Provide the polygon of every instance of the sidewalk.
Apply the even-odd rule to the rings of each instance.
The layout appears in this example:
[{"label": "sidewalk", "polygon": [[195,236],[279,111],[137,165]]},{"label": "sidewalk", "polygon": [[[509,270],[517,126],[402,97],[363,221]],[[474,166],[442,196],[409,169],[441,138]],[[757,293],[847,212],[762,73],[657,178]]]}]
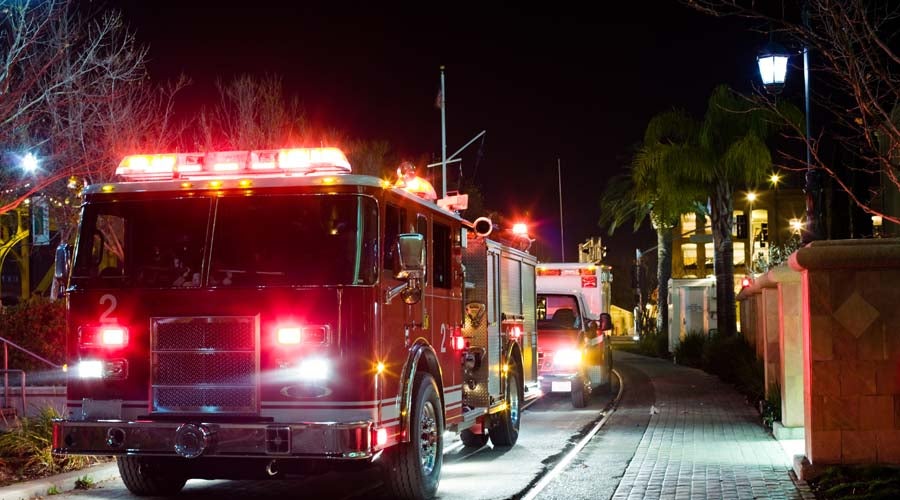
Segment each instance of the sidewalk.
[{"label": "sidewalk", "polygon": [[99,464],[80,470],[56,475],[45,478],[13,484],[5,487],[0,487],[0,500],[25,500],[38,497],[47,497],[50,489],[54,487],[61,492],[73,490],[78,479],[87,476],[95,483],[119,477],[116,462]]},{"label": "sidewalk", "polygon": [[814,498],[804,484],[799,490],[790,477],[791,461],[779,443],[762,427],[758,413],[746,402],[745,397],[715,377],[699,370],[679,366],[667,361],[616,351],[617,367],[626,374],[626,395],[628,391],[628,371],[637,370],[648,376],[656,397],[650,408],[643,403],[649,422],[612,498],[617,500],[654,498],[791,499]]}]

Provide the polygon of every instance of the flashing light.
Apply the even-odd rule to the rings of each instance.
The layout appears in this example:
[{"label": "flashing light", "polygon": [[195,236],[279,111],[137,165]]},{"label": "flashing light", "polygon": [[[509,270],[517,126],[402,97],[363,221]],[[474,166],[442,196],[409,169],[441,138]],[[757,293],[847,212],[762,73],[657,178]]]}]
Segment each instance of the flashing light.
[{"label": "flashing light", "polygon": [[211,152],[207,153],[155,154],[142,154],[126,156],[116,170],[116,175],[121,175],[131,180],[159,180],[180,177],[198,177],[213,174],[234,174],[247,173],[267,175],[293,173],[309,175],[324,172],[351,173],[351,167],[345,155],[340,149],[331,147],[321,148],[300,148],[273,150]]},{"label": "flashing light", "polygon": [[124,347],[127,343],[127,330],[122,327],[105,327],[100,329],[101,339],[101,344],[107,347]]},{"label": "flashing light", "polygon": [[578,366],[581,362],[582,356],[582,352],[577,349],[559,349],[554,355],[553,362],[555,366],[566,368],[573,368]]},{"label": "flashing light", "polygon": [[238,182],[239,187],[243,188],[247,188],[252,186],[252,181],[249,179],[243,179]]},{"label": "flashing light", "polygon": [[385,371],[385,367],[386,368],[384,363],[379,361],[376,365],[376,372],[377,374],[381,374]]},{"label": "flashing light", "polygon": [[758,195],[754,192],[748,192],[746,196],[747,200],[751,202],[753,202],[756,200],[757,196]]},{"label": "flashing light", "polygon": [[793,233],[798,234],[800,233],[803,227],[803,225],[799,218],[791,218],[789,222],[790,228]]},{"label": "flashing light", "polygon": [[77,371],[78,377],[83,379],[102,378],[103,372],[103,363],[98,360],[86,360],[80,362],[77,366]]},{"label": "flashing light", "polygon": [[515,325],[511,327],[510,332],[510,337],[515,340],[518,340],[522,335],[522,329],[519,325]]},{"label": "flashing light", "polygon": [[115,349],[125,347],[128,343],[128,329],[122,326],[116,325],[108,325],[104,326],[82,326],[79,330],[79,347],[86,348],[102,347],[111,349]]},{"label": "flashing light", "polygon": [[526,223],[521,222],[519,223],[515,223],[512,228],[512,231],[514,235],[522,237],[527,237],[528,233],[528,227]]},{"label": "flashing light", "polygon": [[210,188],[212,188],[216,189],[221,188],[223,184],[222,181],[218,180],[213,180],[208,183],[208,184]]},{"label": "flashing light", "polygon": [[752,282],[752,280],[748,277],[744,277],[741,282],[741,285],[742,289],[751,286]]},{"label": "flashing light", "polygon": [[323,184],[329,185],[337,183],[337,179],[334,177],[329,177],[324,177],[321,181],[322,185]]},{"label": "flashing light", "polygon": [[454,350],[459,351],[464,350],[466,346],[466,342],[464,336],[451,336],[451,343]]},{"label": "flashing light", "polygon": [[21,162],[21,165],[24,170],[29,173],[33,173],[37,170],[38,166],[38,162],[37,158],[33,153],[29,152],[24,157]]},{"label": "flashing light", "polygon": [[387,444],[387,440],[388,436],[386,428],[378,428],[374,430],[375,438],[375,444],[377,447],[381,447]]},{"label": "flashing light", "polygon": [[182,182],[181,185],[182,188],[190,188],[192,187],[192,183],[188,182]]},{"label": "flashing light", "polygon": [[112,192],[114,188],[114,186],[109,184],[107,184],[101,187],[101,191],[107,193]]},{"label": "flashing light", "polygon": [[280,345],[295,345],[301,343],[302,331],[300,327],[283,327],[277,329],[277,340]]},{"label": "flashing light", "polygon": [[326,359],[318,358],[308,358],[301,361],[297,368],[297,374],[300,379],[308,381],[318,381],[325,380],[328,376],[330,363]]}]

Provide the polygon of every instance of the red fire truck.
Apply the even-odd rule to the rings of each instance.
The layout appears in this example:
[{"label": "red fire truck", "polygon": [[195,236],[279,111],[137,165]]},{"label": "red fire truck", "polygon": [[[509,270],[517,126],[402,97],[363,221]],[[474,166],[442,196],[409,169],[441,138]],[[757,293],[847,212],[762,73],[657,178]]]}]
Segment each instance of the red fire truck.
[{"label": "red fire truck", "polygon": [[126,487],[137,495],[174,494],[190,478],[261,478],[380,466],[388,494],[400,498],[429,498],[436,494],[441,472],[445,430],[459,432],[464,444],[510,446],[517,441],[523,404],[537,395],[535,257],[487,237],[492,225],[484,218],[472,224],[427,198],[426,182],[394,183],[368,176],[353,175],[344,154],[335,147],[129,156],[116,171],[125,181],[87,187],[75,250],[59,249],[57,275],[67,277],[68,361],[67,416],[54,424],[53,446],[56,453],[117,456],[119,470]]}]

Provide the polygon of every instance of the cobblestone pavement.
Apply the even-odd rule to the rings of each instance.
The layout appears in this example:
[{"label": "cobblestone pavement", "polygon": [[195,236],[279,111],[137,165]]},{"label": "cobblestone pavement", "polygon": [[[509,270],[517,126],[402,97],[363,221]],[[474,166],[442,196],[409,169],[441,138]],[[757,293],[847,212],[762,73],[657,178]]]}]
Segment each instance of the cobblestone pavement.
[{"label": "cobblestone pavement", "polygon": [[645,407],[650,418],[645,432],[612,498],[617,500],[634,499],[677,499],[710,498],[735,499],[798,499],[811,496],[800,492],[790,477],[790,461],[782,448],[761,425],[759,415],[738,392],[715,377],[699,370],[682,367],[662,360],[633,355],[619,351],[614,354],[620,362],[643,372],[650,377],[656,398],[651,407]]}]

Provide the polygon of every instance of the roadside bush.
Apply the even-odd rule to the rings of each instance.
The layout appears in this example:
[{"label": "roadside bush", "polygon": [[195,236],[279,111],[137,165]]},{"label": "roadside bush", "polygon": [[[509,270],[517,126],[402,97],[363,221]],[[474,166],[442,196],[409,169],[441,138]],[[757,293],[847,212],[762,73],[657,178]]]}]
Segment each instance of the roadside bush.
[{"label": "roadside bush", "polygon": [[771,429],[775,421],[781,421],[781,393],[780,384],[776,383],[769,387],[769,389],[765,400],[763,404],[762,411],[763,422],[765,426]]},{"label": "roadside bush", "polygon": [[677,362],[679,364],[696,368],[703,368],[703,355],[706,342],[707,336],[698,332],[691,332],[684,338],[676,348],[674,355]]},{"label": "roadside bush", "polygon": [[72,455],[66,456],[60,456],[52,454],[52,425],[53,419],[59,418],[59,414],[51,406],[43,410],[38,417],[18,419],[5,433],[0,434],[0,454],[7,464],[15,464],[19,470],[19,474],[26,476],[39,476],[83,468],[99,461],[94,457]]},{"label": "roadside bush", "polygon": [[668,345],[668,336],[657,331],[656,329],[644,331],[637,342],[633,345],[623,344],[614,344],[615,349],[622,350],[652,357],[669,358]]},{"label": "roadside bush", "polygon": [[755,350],[742,335],[727,336],[716,333],[711,335],[705,343],[702,357],[704,370],[714,374],[724,381],[735,385],[737,389],[749,397],[754,405],[765,397],[764,378],[764,368],[761,360],[757,360]]},{"label": "roadside bush", "polygon": [[817,498],[829,499],[893,499],[900,498],[900,469],[895,467],[871,465],[858,467],[850,466],[837,466],[827,468],[822,475],[809,483]]},{"label": "roadside bush", "polygon": [[[4,307],[0,316],[0,335],[9,340],[57,364],[63,364],[65,356],[65,302],[60,300],[54,301],[40,297],[35,297],[16,306]],[[22,369],[28,372],[49,370],[49,366],[16,349],[9,347],[9,368],[14,369]],[[29,376],[30,383],[36,381]]]}]

